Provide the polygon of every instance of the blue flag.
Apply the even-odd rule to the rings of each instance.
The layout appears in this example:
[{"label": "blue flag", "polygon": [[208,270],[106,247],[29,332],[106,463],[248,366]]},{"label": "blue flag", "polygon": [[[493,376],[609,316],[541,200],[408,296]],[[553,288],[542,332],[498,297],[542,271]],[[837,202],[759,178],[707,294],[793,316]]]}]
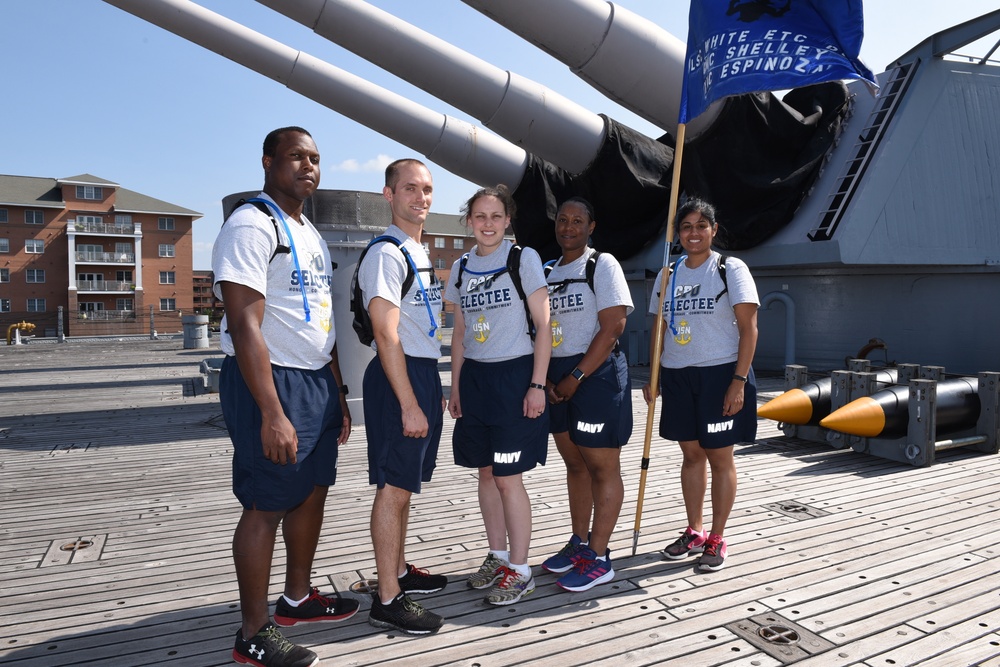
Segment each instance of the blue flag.
[{"label": "blue flag", "polygon": [[833,80],[862,79],[877,88],[873,74],[858,58],[863,36],[862,0],[691,0],[686,58],[679,122],[686,123],[700,114],[715,100],[732,95],[794,88]]}]

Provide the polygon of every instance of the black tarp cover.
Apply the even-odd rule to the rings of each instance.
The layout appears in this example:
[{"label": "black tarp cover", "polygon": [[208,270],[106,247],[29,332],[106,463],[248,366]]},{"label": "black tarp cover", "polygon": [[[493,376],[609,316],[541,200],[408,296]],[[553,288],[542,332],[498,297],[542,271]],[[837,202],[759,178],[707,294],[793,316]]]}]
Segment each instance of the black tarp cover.
[{"label": "black tarp cover", "polygon": [[[728,98],[713,126],[685,144],[681,178],[683,194],[703,197],[717,206],[721,230],[716,245],[722,249],[737,250],[755,247],[789,222],[818,176],[824,160],[839,133],[849,109],[848,89],[838,81],[792,90],[781,100],[769,92]],[[518,209],[513,224],[518,243],[538,249],[544,260],[558,257],[560,252],[554,236],[554,219],[559,203],[573,196],[583,196],[595,206],[598,223],[592,239],[594,247],[625,260],[663,236],[669,205],[674,138],[667,134],[656,141],[605,116],[606,138],[594,160],[582,173],[572,174],[530,154],[525,173],[513,196]]]}]

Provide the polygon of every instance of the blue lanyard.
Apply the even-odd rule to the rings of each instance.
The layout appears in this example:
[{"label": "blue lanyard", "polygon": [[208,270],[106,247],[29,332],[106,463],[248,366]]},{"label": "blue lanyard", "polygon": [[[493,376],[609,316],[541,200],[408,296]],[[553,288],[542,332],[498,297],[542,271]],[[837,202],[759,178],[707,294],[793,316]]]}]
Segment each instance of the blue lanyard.
[{"label": "blue lanyard", "polygon": [[419,290],[422,294],[422,299],[426,308],[432,326],[428,332],[428,336],[433,338],[436,335],[437,327],[436,319],[429,303],[429,295],[423,284],[420,274],[412,258],[408,252],[403,252],[404,257],[406,258],[412,269],[417,281]]},{"label": "blue lanyard", "polygon": [[263,202],[276,213],[284,228],[291,251],[296,272],[296,276],[303,302],[303,307],[305,315],[305,321],[309,322],[311,318],[309,305],[295,245],[288,224],[279,207],[278,207],[268,200],[260,198],[252,198],[245,201],[248,202]]},{"label": "blue lanyard", "polygon": [[675,319],[675,299],[676,289],[675,289],[677,274],[682,263],[687,259],[687,255],[683,255],[675,262],[671,277],[670,286],[670,314],[669,327],[675,337],[679,333],[674,323]]}]

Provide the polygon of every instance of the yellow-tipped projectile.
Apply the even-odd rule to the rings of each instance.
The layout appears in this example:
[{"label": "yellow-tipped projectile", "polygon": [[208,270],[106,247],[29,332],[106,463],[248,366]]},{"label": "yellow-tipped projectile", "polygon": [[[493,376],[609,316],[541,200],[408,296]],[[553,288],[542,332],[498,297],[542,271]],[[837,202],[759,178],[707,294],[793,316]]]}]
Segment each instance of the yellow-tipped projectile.
[{"label": "yellow-tipped projectile", "polygon": [[758,409],[757,414],[761,417],[789,424],[801,425],[808,424],[813,414],[813,402],[804,390],[796,388],[791,389],[769,401]]},{"label": "yellow-tipped projectile", "polygon": [[882,405],[870,397],[862,397],[850,402],[819,421],[822,427],[856,436],[869,437],[875,437],[881,434],[885,428],[886,418]]}]

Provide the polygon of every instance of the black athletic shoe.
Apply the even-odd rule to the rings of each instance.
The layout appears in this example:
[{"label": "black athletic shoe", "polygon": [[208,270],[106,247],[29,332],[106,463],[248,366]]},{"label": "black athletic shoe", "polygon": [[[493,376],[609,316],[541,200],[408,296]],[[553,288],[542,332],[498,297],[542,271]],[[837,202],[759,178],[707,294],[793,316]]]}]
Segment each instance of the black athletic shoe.
[{"label": "black athletic shoe", "polygon": [[356,614],[359,608],[359,602],[351,598],[345,598],[335,594],[330,596],[321,595],[317,588],[312,588],[309,597],[296,607],[291,606],[282,594],[275,606],[274,621],[278,626],[291,626],[300,622],[342,621],[349,618]]},{"label": "black athletic shoe", "polygon": [[320,662],[317,655],[309,649],[293,644],[287,640],[273,623],[267,623],[258,633],[249,639],[244,639],[241,630],[237,630],[235,645],[232,656],[237,663],[248,664],[258,667],[312,667]]},{"label": "black athletic shoe", "polygon": [[444,619],[440,616],[423,608],[420,604],[407,597],[405,593],[401,593],[387,605],[382,604],[377,593],[374,593],[368,622],[375,627],[393,629],[409,634],[419,635],[435,633],[441,626]]},{"label": "black athletic shoe", "polygon": [[444,589],[449,581],[445,575],[432,575],[426,570],[420,569],[410,564],[406,564],[407,571],[405,575],[399,579],[399,584],[400,588],[403,593],[417,593],[424,594],[437,592]]}]

